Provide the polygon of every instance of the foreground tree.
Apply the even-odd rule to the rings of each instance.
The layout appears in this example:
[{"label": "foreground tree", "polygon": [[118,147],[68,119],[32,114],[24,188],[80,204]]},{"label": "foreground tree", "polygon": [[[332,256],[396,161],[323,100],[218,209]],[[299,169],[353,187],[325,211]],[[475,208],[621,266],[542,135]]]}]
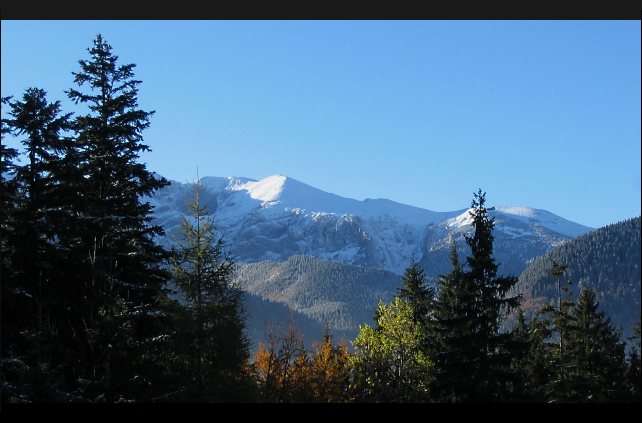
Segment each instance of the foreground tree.
[{"label": "foreground tree", "polygon": [[543,333],[551,333],[546,327],[542,327],[539,321],[527,322],[521,307],[517,315],[517,322],[511,333],[511,349],[512,353],[511,362],[511,368],[513,379],[510,388],[510,400],[521,402],[544,402],[547,397],[547,390],[553,369],[550,360],[550,351],[547,346]]},{"label": "foreground tree", "polygon": [[59,323],[55,310],[60,307],[59,277],[58,268],[64,257],[59,248],[59,220],[63,213],[65,194],[62,159],[70,141],[61,134],[68,129],[69,114],[61,115],[60,102],[48,103],[45,90],[29,87],[19,101],[9,102],[11,119],[2,122],[15,135],[21,138],[28,160],[24,166],[15,166],[15,177],[7,187],[14,191],[12,204],[7,204],[10,211],[11,231],[7,233],[7,241],[12,245],[11,258],[11,276],[6,282],[8,289],[3,297],[3,323],[6,322],[5,342],[22,358],[25,370],[21,379],[28,384],[28,396],[36,400],[55,400],[56,396],[51,381],[60,377],[55,362],[56,334]]},{"label": "foreground tree", "polygon": [[310,388],[310,357],[304,346],[303,338],[294,325],[290,324],[284,333],[276,334],[271,330],[268,334],[267,346],[259,343],[259,348],[254,357],[250,372],[256,383],[262,401],[271,402],[308,402],[313,400],[313,394]]},{"label": "foreground tree", "polygon": [[191,220],[183,218],[182,231],[184,241],[175,248],[172,255],[172,267],[173,281],[177,288],[178,300],[171,305],[176,320],[172,346],[177,358],[177,370],[185,383],[177,399],[199,402],[241,400],[247,393],[248,382],[244,370],[249,357],[248,342],[245,336],[241,299],[242,291],[231,283],[235,264],[229,253],[225,251],[223,238],[216,235],[214,226],[200,202],[200,180],[194,184],[194,201],[190,206]]},{"label": "foreground tree", "polygon": [[332,343],[332,332],[326,324],[322,341],[316,343],[310,357],[309,379],[308,378],[313,401],[318,402],[345,402],[349,399],[348,395],[349,373],[348,361],[350,356],[347,347],[342,340],[337,346]]},{"label": "foreground tree", "polygon": [[584,287],[580,292],[577,303],[571,312],[572,323],[570,327],[567,346],[568,352],[567,357],[568,361],[567,388],[564,394],[564,400],[578,402],[597,402],[620,401],[626,398],[625,371],[626,373],[624,344],[621,340],[620,333],[614,328],[609,319],[603,312],[598,310],[598,303],[595,291]]},{"label": "foreground tree", "polygon": [[151,172],[139,160],[140,154],[150,149],[143,142],[142,133],[149,125],[151,113],[138,108],[138,87],[142,81],[134,80],[134,64],[120,65],[109,44],[98,34],[89,51],[89,59],[79,61],[80,71],[73,75],[78,88],[67,91],[70,100],[87,106],[88,113],[75,117],[72,126],[79,151],[76,160],[77,174],[69,183],[81,195],[68,213],[75,218],[74,232],[68,235],[66,241],[73,266],[66,270],[67,279],[62,286],[68,303],[66,326],[62,337],[70,352],[67,379],[73,399],[94,401],[112,401],[134,399],[150,399],[158,394],[156,352],[165,332],[159,321],[163,285],[167,279],[167,273],[161,268],[167,254],[153,239],[163,233],[162,227],[152,224],[152,206],[144,199],[168,183]]},{"label": "foreground tree", "polygon": [[582,287],[577,301],[573,301],[570,289],[563,287],[558,302],[560,309],[548,305],[540,311],[540,315],[545,317],[534,323],[537,335],[539,348],[535,351],[533,343],[527,367],[531,369],[540,369],[531,378],[538,388],[535,399],[553,402],[618,402],[634,400],[632,385],[627,382],[627,364],[625,358],[625,346],[621,339],[621,334],[612,324],[604,312],[600,311],[596,293],[591,289]]},{"label": "foreground tree", "polygon": [[466,241],[471,250],[471,255],[466,259],[469,269],[465,275],[467,282],[472,284],[477,293],[477,301],[473,302],[472,313],[475,337],[472,341],[479,349],[478,356],[478,363],[471,377],[471,384],[476,388],[472,400],[495,401],[505,399],[509,390],[506,385],[511,381],[510,360],[510,334],[500,332],[500,327],[510,311],[519,305],[519,297],[507,295],[517,282],[517,277],[497,277],[498,266],[493,256],[494,226],[494,218],[489,217],[488,210],[485,205],[485,195],[480,188],[473,198],[471,215],[474,232],[472,236],[466,236]]},{"label": "foreground tree", "polygon": [[568,346],[570,335],[574,325],[574,319],[571,313],[576,306],[571,289],[572,279],[562,282],[562,278],[566,269],[566,265],[558,263],[554,260],[552,264],[552,275],[556,277],[557,295],[557,306],[550,304],[543,307],[539,312],[540,320],[535,324],[543,342],[543,349],[548,365],[549,378],[545,381],[541,380],[542,391],[548,400],[558,402],[565,402],[569,400],[569,393],[571,389],[569,379],[569,371],[573,367]]},{"label": "foreground tree", "polygon": [[7,146],[6,138],[11,132],[9,120],[4,118],[5,112],[9,105],[10,97],[3,97],[1,100],[2,108],[0,154],[0,261],[1,317],[0,321],[2,338],[1,346],[0,377],[2,384],[2,402],[20,400],[27,389],[20,382],[27,366],[21,358],[20,348],[18,344],[23,328],[21,322],[23,308],[21,303],[29,300],[20,291],[18,282],[13,271],[15,248],[12,238],[15,231],[15,218],[18,195],[18,191],[15,176],[17,150]]},{"label": "foreground tree", "polygon": [[[17,198],[17,187],[15,178],[16,164],[18,153],[16,149],[8,147],[6,143],[6,138],[11,132],[9,120],[2,117],[0,120],[0,132],[1,136],[0,145],[0,251],[1,269],[6,270],[12,254],[12,247],[9,241],[9,236],[13,230],[13,221]],[[10,102],[11,97],[2,97],[1,102],[3,115]]]},{"label": "foreground tree", "polygon": [[352,395],[357,401],[380,402],[420,402],[429,400],[429,385],[431,380],[433,364],[422,348],[424,337],[423,328],[414,319],[412,307],[397,296],[390,305],[380,303],[375,312],[377,326],[361,325],[359,334],[354,342],[355,353],[350,358],[353,375],[351,386]]},{"label": "foreground tree", "polygon": [[435,338],[431,354],[435,364],[435,376],[432,389],[434,400],[441,402],[460,402],[469,400],[473,397],[472,386],[469,378],[477,364],[477,350],[472,341],[475,334],[470,312],[477,296],[474,286],[466,281],[463,270],[459,261],[456,246],[453,242],[450,252],[450,259],[453,269],[448,275],[440,276],[440,284],[434,307],[434,313],[431,325],[435,334]]},{"label": "foreground tree", "polygon": [[472,253],[467,257],[467,270],[462,270],[454,246],[451,251],[452,273],[442,279],[435,312],[435,328],[438,338],[435,352],[436,369],[435,394],[443,401],[500,401],[510,398],[514,375],[511,369],[512,342],[510,332],[500,332],[500,327],[510,311],[519,305],[519,298],[508,294],[517,281],[516,277],[497,277],[498,266],[493,256],[493,240],[494,218],[490,217],[485,204],[485,193],[479,190],[474,195],[469,213],[472,220],[473,234],[464,236]]}]

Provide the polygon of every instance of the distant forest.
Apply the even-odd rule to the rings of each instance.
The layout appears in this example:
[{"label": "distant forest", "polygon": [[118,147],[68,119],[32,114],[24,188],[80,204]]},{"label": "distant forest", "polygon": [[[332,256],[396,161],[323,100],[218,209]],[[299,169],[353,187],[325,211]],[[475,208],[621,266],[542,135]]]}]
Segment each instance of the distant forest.
[{"label": "distant forest", "polygon": [[[182,221],[181,240],[168,249],[156,243],[164,229],[153,224],[152,207],[144,200],[169,183],[149,170],[139,157],[149,149],[142,137],[153,113],[139,109],[138,100],[140,81],[135,78],[135,64],[121,64],[104,37],[98,35],[73,73],[73,86],[65,92],[79,110],[63,111],[60,101],[50,101],[44,88],[28,87],[20,98],[2,97],[2,132],[0,181],[1,383],[3,408],[10,403],[324,402],[640,402],[640,320],[631,330],[630,346],[601,307],[602,292],[614,290],[617,298],[636,294],[639,308],[639,287],[619,286],[616,277],[639,268],[639,218],[568,243],[533,263],[519,283],[516,276],[499,275],[493,248],[495,222],[486,209],[486,193],[478,189],[471,202],[472,234],[465,236],[465,256],[452,243],[447,274],[439,275],[436,289],[428,283],[419,263],[409,263],[394,295],[382,294],[395,280],[387,273],[369,268],[348,271],[349,288],[340,284],[337,276],[343,265],[294,256],[286,264],[266,263],[238,266],[218,232],[201,196],[200,181],[194,183],[188,219]],[[361,324],[350,348],[326,325],[321,339],[307,347],[295,325],[270,327],[252,355],[246,330],[247,306],[274,307],[239,288],[239,277],[247,282],[251,292],[276,300],[287,295],[296,305],[296,312],[347,328],[369,316],[372,324]],[[538,306],[529,303],[532,319],[524,316],[518,284],[534,286],[534,292],[554,299]],[[343,303],[347,297],[361,307],[356,315],[344,314]],[[5,145],[6,136],[18,137],[24,148],[23,154]],[[637,239],[638,257],[630,256],[628,238]],[[502,327],[512,312],[518,316],[512,326]],[[381,294],[382,301],[369,310],[372,299]],[[288,272],[270,283],[271,276]]]},{"label": "distant forest", "polygon": [[641,246],[640,239],[642,231],[640,216],[604,227],[566,242],[552,249],[540,257],[532,261],[520,276],[516,289],[528,299],[528,309],[534,311],[557,297],[555,277],[551,273],[551,264],[554,260],[566,266],[564,278],[571,281],[570,289],[576,296],[582,287],[590,288],[596,291],[602,308],[615,322],[621,322],[624,333],[627,337],[633,335],[633,325],[640,320],[640,284]]}]

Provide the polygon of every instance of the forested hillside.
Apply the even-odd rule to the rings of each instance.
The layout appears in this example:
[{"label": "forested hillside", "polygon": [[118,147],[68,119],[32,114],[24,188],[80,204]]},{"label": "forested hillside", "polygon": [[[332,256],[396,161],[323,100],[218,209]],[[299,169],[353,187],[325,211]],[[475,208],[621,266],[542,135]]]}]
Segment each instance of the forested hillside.
[{"label": "forested hillside", "polygon": [[358,329],[359,324],[372,322],[373,310],[380,300],[389,301],[400,284],[400,278],[392,273],[378,269],[352,266],[338,262],[318,259],[305,256],[293,256],[283,262],[265,261],[240,265],[236,277],[242,289],[270,300],[288,305],[293,309],[321,323],[327,322],[333,331],[345,331],[354,335]]},{"label": "forested hillside", "polygon": [[551,272],[553,260],[567,267],[563,278],[572,280],[571,288],[575,295],[581,287],[590,287],[596,291],[603,310],[610,316],[614,323],[623,327],[625,334],[630,334],[633,325],[640,318],[640,274],[640,239],[641,233],[640,216],[604,227],[559,245],[531,262],[521,275],[516,289],[525,296],[523,305],[526,310],[533,310],[556,299],[557,293],[556,281]]}]

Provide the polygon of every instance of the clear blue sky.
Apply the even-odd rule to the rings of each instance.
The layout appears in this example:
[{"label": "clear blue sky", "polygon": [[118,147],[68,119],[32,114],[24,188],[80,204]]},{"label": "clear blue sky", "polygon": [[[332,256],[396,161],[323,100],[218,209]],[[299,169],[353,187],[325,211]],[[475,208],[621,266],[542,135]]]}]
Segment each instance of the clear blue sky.
[{"label": "clear blue sky", "polygon": [[74,85],[71,72],[80,70],[77,61],[88,57],[87,50],[97,33],[103,34],[123,63],[137,63],[136,76],[140,80],[140,107],[156,111],[144,140],[154,150],[142,156],[149,169],[180,182],[194,179],[197,165],[201,176],[243,176],[257,179],[279,173],[342,196],[357,198],[385,198],[438,211],[466,208],[478,186],[487,191],[488,205],[521,205],[545,209],[581,224],[598,227],[640,214],[641,76],[640,21],[1,21],[1,95],[19,97],[28,86],[47,89],[51,100],[60,99],[68,112],[75,109],[63,92]]}]

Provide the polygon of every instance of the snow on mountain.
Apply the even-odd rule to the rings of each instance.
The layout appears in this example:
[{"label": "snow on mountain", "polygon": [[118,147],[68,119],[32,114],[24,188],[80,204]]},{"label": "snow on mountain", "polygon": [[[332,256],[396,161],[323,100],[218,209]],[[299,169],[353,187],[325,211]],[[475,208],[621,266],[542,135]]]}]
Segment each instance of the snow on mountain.
[{"label": "snow on mountain", "polygon": [[515,219],[530,223],[536,224],[555,232],[570,237],[575,237],[590,231],[594,229],[574,222],[569,221],[544,210],[525,207],[509,206],[511,207],[502,206],[496,207],[497,214],[502,213],[508,215]]},{"label": "snow on mountain", "polygon": [[[497,206],[494,210],[489,212],[489,216],[496,218],[496,228],[501,229],[505,226],[501,223],[508,219],[523,222],[529,225],[537,225],[562,235],[569,237],[575,237],[592,230],[592,228],[573,222],[569,221],[544,210],[527,207],[517,206]],[[447,227],[452,228],[458,228],[472,224],[472,220],[470,213],[472,209],[468,209],[459,215],[447,220]],[[523,229],[508,225],[505,230],[515,232],[516,236],[523,235],[533,235],[532,231]]]},{"label": "snow on mountain", "polygon": [[258,181],[251,181],[235,184],[229,188],[237,191],[241,191],[245,190],[251,198],[265,202],[276,201],[284,189],[285,183],[287,178],[281,175],[273,175]]},{"label": "snow on mountain", "polygon": [[472,218],[470,214],[472,209],[468,209],[460,214],[454,217],[449,219],[445,222],[445,226],[450,229],[456,229],[468,226],[472,224]]},{"label": "snow on mountain", "polygon": [[389,217],[402,220],[411,225],[422,226],[442,220],[448,213],[440,213],[398,203],[384,199],[367,199],[363,201],[347,198],[326,192],[303,183],[295,179],[280,175],[273,175],[257,181],[248,179],[229,178],[230,182],[227,189],[234,191],[244,192],[252,199],[260,201],[263,208],[276,207],[293,211],[297,213],[326,213],[340,215],[356,215],[371,218]]},{"label": "snow on mountain", "polygon": [[[406,205],[383,199],[355,200],[328,193],[283,175],[274,175],[258,180],[236,177],[202,177],[201,202],[212,214],[215,225],[224,236],[234,255],[243,263],[261,260],[284,260],[293,255],[304,255],[340,261],[352,265],[376,267],[401,274],[412,259],[431,263],[430,254],[446,254],[450,240],[460,238],[471,229],[469,211],[437,212]],[[518,261],[516,269],[521,271],[527,260],[557,244],[591,229],[564,219],[546,211],[524,207],[498,207],[492,213],[496,220],[497,251],[507,250],[507,260]],[[165,243],[172,243],[179,237],[181,217],[186,215],[193,195],[189,185],[172,181],[171,185],[159,191],[150,201],[155,207],[155,218],[166,230]]]}]

